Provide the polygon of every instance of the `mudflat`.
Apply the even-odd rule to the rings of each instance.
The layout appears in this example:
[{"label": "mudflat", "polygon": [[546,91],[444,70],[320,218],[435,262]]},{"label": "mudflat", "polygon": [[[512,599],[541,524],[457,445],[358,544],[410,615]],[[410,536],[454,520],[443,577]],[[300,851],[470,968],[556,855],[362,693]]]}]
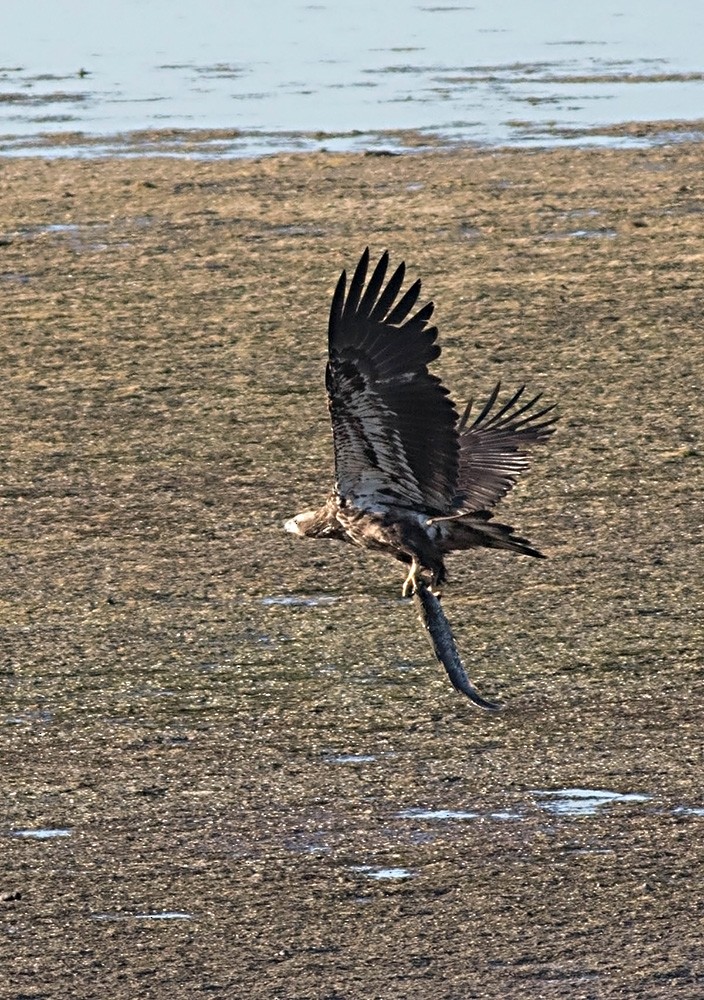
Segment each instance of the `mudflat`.
[{"label": "mudflat", "polygon": [[[241,997],[304,1000],[380,998],[700,998],[704,991],[704,920],[702,442],[704,259],[704,145],[683,143],[633,150],[473,151],[382,156],[315,154],[220,162],[181,159],[3,160],[0,174],[2,633],[1,997],[21,998]],[[483,694],[507,703],[501,715],[483,715],[453,691],[428,647],[410,601],[400,601],[403,567],[352,548],[296,539],[281,532],[282,520],[321,501],[332,483],[332,454],[323,383],[327,309],[337,276],[367,246],[403,260],[435,303],[443,353],[435,367],[459,404],[525,383],[560,406],[559,429],[499,513],[551,557],[541,562],[488,551],[454,556],[443,602],[467,666]]]}]

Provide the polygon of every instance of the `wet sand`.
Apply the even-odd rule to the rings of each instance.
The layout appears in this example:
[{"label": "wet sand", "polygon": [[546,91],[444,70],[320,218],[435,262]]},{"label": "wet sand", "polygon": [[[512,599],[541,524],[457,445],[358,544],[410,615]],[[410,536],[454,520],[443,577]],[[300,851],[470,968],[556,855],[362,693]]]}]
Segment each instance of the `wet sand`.
[{"label": "wet sand", "polygon": [[[0,177],[0,292],[3,301],[2,512],[2,964],[8,997],[442,998],[702,997],[702,841],[702,361],[704,146],[686,143],[645,150],[279,156],[253,161],[207,163],[170,160],[3,161]],[[436,367],[458,401],[525,382],[560,403],[560,428],[501,514],[552,557],[544,563],[489,552],[453,557],[443,603],[465,661],[483,694],[509,706],[499,717],[481,715],[453,691],[431,654],[411,604],[398,601],[403,573],[389,560],[284,535],[280,522],[323,497],[333,472],[322,381],[327,307],[337,274],[367,245],[405,261],[436,303],[443,353]],[[580,812],[540,793],[578,788],[638,795]]]}]

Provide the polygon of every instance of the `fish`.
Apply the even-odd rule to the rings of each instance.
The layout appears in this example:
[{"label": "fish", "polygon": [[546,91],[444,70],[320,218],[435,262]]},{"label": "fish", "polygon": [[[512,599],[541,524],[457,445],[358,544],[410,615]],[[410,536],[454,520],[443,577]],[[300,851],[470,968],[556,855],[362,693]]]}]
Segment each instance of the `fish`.
[{"label": "fish", "polygon": [[430,640],[435,656],[445,669],[449,679],[455,689],[466,696],[476,706],[486,711],[498,712],[503,710],[504,705],[484,698],[471,681],[461,658],[449,623],[439,598],[423,581],[419,580],[413,597],[419,614],[420,621]]}]

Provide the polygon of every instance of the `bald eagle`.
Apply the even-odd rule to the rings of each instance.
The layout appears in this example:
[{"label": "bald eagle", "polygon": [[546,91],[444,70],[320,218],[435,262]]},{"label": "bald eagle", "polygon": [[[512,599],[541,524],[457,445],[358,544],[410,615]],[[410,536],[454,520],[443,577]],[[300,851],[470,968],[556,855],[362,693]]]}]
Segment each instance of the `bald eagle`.
[{"label": "bald eagle", "polygon": [[444,385],[427,368],[440,354],[436,327],[428,325],[435,306],[431,301],[414,311],[422,287],[418,279],[400,295],[406,271],[402,261],[388,279],[389,254],[384,252],[368,278],[369,248],[360,258],[348,287],[344,270],[335,287],[329,318],[326,384],[334,443],[335,485],[323,507],[298,514],[285,523],[285,529],[297,535],[343,541],[391,555],[409,567],[402,588],[403,597],[419,593],[421,608],[429,608],[428,590],[436,594],[447,578],[445,555],[456,550],[485,547],[541,558],[543,554],[511,527],[493,520],[491,509],[513,487],[519,474],[529,467],[528,449],[546,440],[554,430],[553,406],[538,406],[541,396],[525,399],[525,386],[500,403],[500,382],[474,419],[471,401],[460,416]]}]

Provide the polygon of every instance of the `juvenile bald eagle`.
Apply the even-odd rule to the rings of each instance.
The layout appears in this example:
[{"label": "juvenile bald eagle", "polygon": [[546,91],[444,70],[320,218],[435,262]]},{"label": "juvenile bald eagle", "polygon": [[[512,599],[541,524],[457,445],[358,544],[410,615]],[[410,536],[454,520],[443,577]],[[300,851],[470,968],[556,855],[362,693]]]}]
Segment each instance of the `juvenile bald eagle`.
[{"label": "juvenile bald eagle", "polygon": [[460,417],[441,380],[428,372],[428,364],[440,355],[436,327],[427,325],[435,307],[431,301],[413,313],[422,285],[418,279],[399,297],[406,269],[402,262],[385,283],[389,256],[383,253],[367,282],[369,250],[364,250],[347,290],[346,271],[342,272],[333,296],[328,327],[329,358],[326,371],[326,383],[333,435],[336,479],[333,491],[321,509],[301,513],[284,523],[287,531],[307,537],[335,539],[390,554],[410,567],[403,585],[403,596],[415,593],[428,576],[431,588],[438,589],[447,578],[444,557],[452,551],[484,546],[542,558],[542,553],[507,525],[492,521],[491,508],[512,489],[519,474],[529,466],[528,448],[547,439],[553,431],[552,405],[536,409],[540,395],[524,401],[524,386],[499,405],[499,383],[471,423],[472,402]]}]

